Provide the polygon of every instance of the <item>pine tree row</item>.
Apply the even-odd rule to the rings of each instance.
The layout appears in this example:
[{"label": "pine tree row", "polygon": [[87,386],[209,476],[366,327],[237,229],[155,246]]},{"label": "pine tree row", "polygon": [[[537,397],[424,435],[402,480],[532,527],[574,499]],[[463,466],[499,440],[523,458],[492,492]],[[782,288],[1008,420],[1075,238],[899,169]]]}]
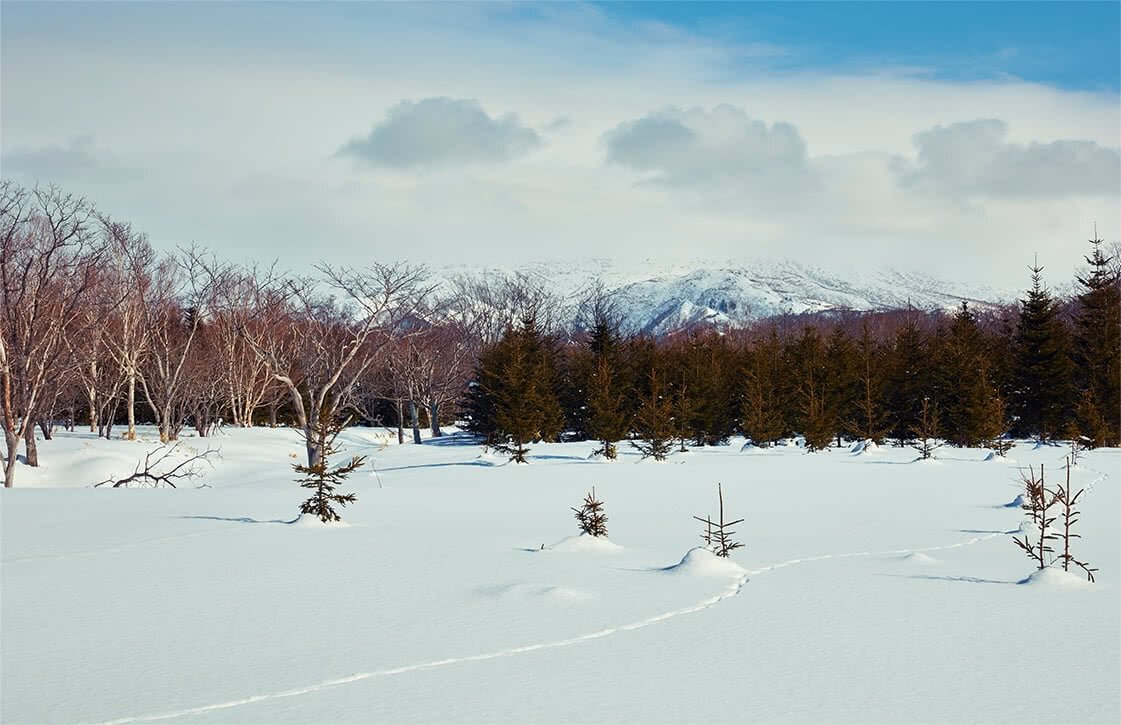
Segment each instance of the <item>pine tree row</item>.
[{"label": "pine tree row", "polygon": [[1078,278],[1079,295],[1065,308],[1044,286],[1041,267],[1033,267],[1030,288],[1015,310],[978,314],[964,301],[954,315],[908,311],[851,316],[828,325],[819,318],[801,326],[777,319],[748,330],[684,334],[657,340],[642,335],[624,335],[607,299],[592,300],[587,332],[567,340],[542,332],[533,318],[509,327],[501,340],[482,353],[464,406],[469,427],[516,461],[523,462],[530,443],[562,438],[599,441],[597,453],[614,459],[618,440],[632,439],[645,455],[660,459],[679,447],[719,444],[740,433],[760,447],[799,434],[810,451],[847,439],[906,442],[939,439],[958,446],[991,446],[1008,436],[1053,440],[1076,438],[1088,445],[1117,445],[1121,436],[1121,298],[1116,267],[1103,252],[1100,240],[1093,240],[1088,273]]}]

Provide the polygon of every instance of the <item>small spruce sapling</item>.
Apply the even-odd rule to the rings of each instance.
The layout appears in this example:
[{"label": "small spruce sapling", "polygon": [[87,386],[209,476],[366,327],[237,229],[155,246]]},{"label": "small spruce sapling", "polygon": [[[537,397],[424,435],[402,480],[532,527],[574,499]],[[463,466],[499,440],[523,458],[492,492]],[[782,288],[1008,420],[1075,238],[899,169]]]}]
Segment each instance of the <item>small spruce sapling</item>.
[{"label": "small spruce sapling", "polygon": [[594,486],[590,492],[585,497],[581,508],[572,508],[582,533],[596,537],[607,537],[606,523],[608,518],[604,512],[604,502],[596,498]]},{"label": "small spruce sapling", "polygon": [[718,483],[719,517],[718,521],[713,521],[709,515],[703,518],[696,516],[692,517],[705,525],[705,532],[700,535],[705,542],[707,547],[720,557],[729,557],[731,551],[743,547],[742,543],[734,541],[731,537],[736,533],[728,527],[744,522],[743,518],[726,522],[724,518],[724,509],[722,491],[722,485]]},{"label": "small spruce sapling", "polygon": [[1085,489],[1081,489],[1073,493],[1070,482],[1071,461],[1068,457],[1066,464],[1066,486],[1060,484],[1054,493],[1053,500],[1060,508],[1060,514],[1062,526],[1058,539],[1062,541],[1062,551],[1057,558],[1062,564],[1064,571],[1069,571],[1071,564],[1078,566],[1087,576],[1089,582],[1095,582],[1093,574],[1097,569],[1092,567],[1086,562],[1076,559],[1070,551],[1071,539],[1082,538],[1078,533],[1072,533],[1072,528],[1079,521],[1080,512],[1074,508]]},{"label": "small spruce sapling", "polygon": [[930,403],[929,397],[923,397],[919,420],[912,430],[913,435],[918,440],[911,446],[921,454],[919,460],[926,460],[932,458],[933,451],[941,447],[941,443],[935,440],[939,433],[939,419],[937,407]]},{"label": "small spruce sapling", "polygon": [[[1046,568],[1054,559],[1049,560],[1049,555],[1054,552],[1049,543],[1057,538],[1049,529],[1056,518],[1048,512],[1055,500],[1051,492],[1045,487],[1044,476],[1044,469],[1041,463],[1038,477],[1029,465],[1027,472],[1021,471],[1021,478],[1024,485],[1024,496],[1022,509],[1028,513],[1034,532],[1024,532],[1021,538],[1013,537],[1013,541],[1036,565],[1039,570]],[[1034,540],[1030,537],[1031,533],[1037,536]]]},{"label": "small spruce sapling", "polygon": [[313,495],[302,503],[300,509],[301,514],[312,514],[325,523],[341,521],[341,516],[334,510],[334,505],[343,507],[356,501],[356,494],[339,494],[334,491],[352,472],[363,466],[366,460],[366,456],[353,456],[349,462],[330,468],[329,457],[341,451],[336,445],[337,436],[350,420],[339,422],[332,411],[325,411],[320,416],[315,429],[308,434],[315,436],[322,453],[314,465],[293,464],[294,470],[303,476],[297,480],[301,487],[313,490]]}]

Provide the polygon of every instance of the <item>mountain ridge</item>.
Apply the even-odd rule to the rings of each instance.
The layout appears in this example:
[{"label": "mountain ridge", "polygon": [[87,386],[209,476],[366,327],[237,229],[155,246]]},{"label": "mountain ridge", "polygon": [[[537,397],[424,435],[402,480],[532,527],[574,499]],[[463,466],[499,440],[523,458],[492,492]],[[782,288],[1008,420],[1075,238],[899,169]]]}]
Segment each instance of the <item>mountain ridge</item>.
[{"label": "mountain ridge", "polygon": [[843,276],[813,266],[787,260],[704,262],[686,265],[649,263],[644,269],[624,269],[607,260],[546,260],[512,268],[458,265],[437,269],[437,276],[444,279],[511,279],[521,274],[558,299],[562,314],[574,315],[579,303],[598,281],[613,299],[619,313],[637,330],[656,335],[700,326],[737,327],[776,315],[839,311],[878,311],[913,307],[926,310],[957,308],[963,300],[979,308],[994,307],[1015,300],[1017,292],[942,280],[921,272],[884,267],[863,270]]}]

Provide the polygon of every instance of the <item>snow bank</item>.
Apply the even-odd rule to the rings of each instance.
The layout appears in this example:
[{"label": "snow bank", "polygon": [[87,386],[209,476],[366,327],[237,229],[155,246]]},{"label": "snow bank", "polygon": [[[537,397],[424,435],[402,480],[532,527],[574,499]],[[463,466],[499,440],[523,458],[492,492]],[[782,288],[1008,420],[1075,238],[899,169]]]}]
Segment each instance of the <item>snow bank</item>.
[{"label": "snow bank", "polygon": [[292,526],[296,528],[321,529],[334,529],[349,528],[350,525],[345,521],[324,522],[317,517],[305,514],[301,514],[297,519],[290,524]]},{"label": "snow bank", "polygon": [[687,552],[680,562],[663,570],[669,573],[682,574],[698,576],[716,576],[737,578],[746,575],[746,570],[728,558],[718,556],[710,550],[704,547],[695,547]]},{"label": "snow bank", "polygon": [[1054,567],[1048,567],[1037,571],[1018,583],[1022,585],[1041,587],[1069,589],[1083,589],[1090,588],[1094,585],[1086,580],[1083,576]]},{"label": "snow bank", "polygon": [[873,440],[868,439],[857,443],[851,447],[850,452],[855,455],[866,454],[873,454],[878,451],[879,447]]},{"label": "snow bank", "polygon": [[612,553],[620,551],[624,548],[603,537],[597,537],[582,533],[578,535],[565,538],[545,548],[544,550],[564,552],[589,552]]}]

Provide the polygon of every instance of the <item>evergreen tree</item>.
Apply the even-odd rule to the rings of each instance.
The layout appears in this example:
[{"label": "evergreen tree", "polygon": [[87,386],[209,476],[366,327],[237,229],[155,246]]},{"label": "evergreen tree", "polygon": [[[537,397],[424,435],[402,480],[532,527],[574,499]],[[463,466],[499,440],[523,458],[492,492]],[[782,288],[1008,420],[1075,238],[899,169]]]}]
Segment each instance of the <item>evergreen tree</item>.
[{"label": "evergreen tree", "polygon": [[883,354],[877,341],[872,337],[867,321],[862,322],[861,334],[856,343],[856,353],[858,380],[854,414],[848,425],[849,430],[863,440],[870,440],[878,444],[882,442],[887,428],[887,415],[882,403]]},{"label": "evergreen tree", "polygon": [[695,445],[715,445],[725,442],[735,429],[735,416],[734,398],[730,389],[730,383],[735,365],[734,357],[723,336],[713,333],[692,335],[678,354],[680,374],[676,379],[681,381],[678,393],[687,407],[679,412],[679,424],[684,436],[691,437]]},{"label": "evergreen tree", "polygon": [[1020,435],[1036,435],[1042,440],[1059,436],[1071,412],[1071,368],[1068,353],[1068,338],[1054,301],[1042,283],[1042,267],[1032,266],[1032,286],[1021,303],[1020,319],[1016,329],[1013,348],[1014,360],[1010,406],[1015,420],[1015,431]]},{"label": "evergreen tree", "polygon": [[698,419],[698,408],[691,394],[690,387],[683,371],[677,385],[672,389],[673,425],[674,435],[677,441],[679,452],[684,453],[688,451],[687,442],[692,436],[696,438],[696,445],[703,445],[703,436]]},{"label": "evergreen tree", "polygon": [[543,440],[555,440],[563,429],[564,420],[557,394],[556,368],[551,344],[540,334],[533,319],[528,317],[518,329],[510,327],[496,345],[481,356],[475,382],[471,389],[469,403],[471,430],[487,436],[488,442],[515,462],[525,463],[528,443]]},{"label": "evergreen tree", "polygon": [[340,422],[334,410],[323,410],[314,429],[304,434],[314,437],[314,442],[321,454],[314,465],[293,464],[294,470],[303,476],[297,480],[301,487],[313,490],[313,494],[301,504],[300,513],[315,516],[325,523],[342,520],[333,506],[343,507],[356,500],[355,494],[339,494],[334,491],[351,473],[364,465],[366,458],[362,456],[353,456],[350,461],[331,468],[328,458],[341,450],[336,445],[337,437],[347,422]]},{"label": "evergreen tree", "polygon": [[[1076,277],[1081,290],[1077,297],[1074,337],[1074,358],[1084,398],[1079,407],[1092,406],[1103,421],[1099,435],[1091,434],[1090,430],[1082,430],[1085,435],[1101,438],[1103,444],[1116,445],[1121,441],[1121,284],[1111,258],[1104,253],[1101,239],[1091,239],[1092,253],[1085,258],[1089,266],[1088,273]],[[1084,421],[1083,425],[1099,427],[1097,422]],[[1088,392],[1090,401],[1084,400]]]},{"label": "evergreen tree", "polygon": [[842,422],[854,419],[859,413],[858,403],[860,391],[860,374],[857,350],[852,340],[841,327],[837,326],[831,333],[826,343],[825,376],[828,385],[824,393],[824,402],[825,422],[836,438],[838,447],[842,444],[841,435],[845,426]]},{"label": "evergreen tree", "polygon": [[938,358],[937,391],[942,416],[941,420],[946,439],[958,446],[978,446],[991,439],[993,392],[988,376],[987,352],[984,337],[967,302],[963,302],[941,340]]},{"label": "evergreen tree", "polygon": [[829,409],[824,384],[813,379],[812,374],[810,378],[804,381],[801,391],[803,399],[803,434],[806,450],[812,452],[827,449],[832,441],[836,430],[835,419]]},{"label": "evergreen tree", "polygon": [[912,447],[920,453],[920,459],[924,460],[932,457],[932,452],[941,446],[936,440],[940,433],[939,414],[937,406],[932,404],[929,397],[924,397],[921,402],[919,418],[912,431],[912,438],[916,441]]},{"label": "evergreen tree", "polygon": [[779,398],[780,394],[779,378],[781,366],[781,344],[777,336],[777,331],[772,326],[767,337],[758,340],[745,357],[740,415],[741,431],[757,447],[768,447],[782,437],[786,430]]},{"label": "evergreen tree", "polygon": [[625,408],[626,396],[619,383],[607,355],[597,355],[594,368],[587,390],[587,433],[601,444],[592,455],[601,455],[610,460],[614,460],[617,455],[616,442],[627,435],[629,417]]},{"label": "evergreen tree", "polygon": [[579,382],[579,426],[586,436],[601,443],[594,453],[614,461],[617,455],[616,442],[627,435],[631,415],[629,385],[622,359],[622,339],[618,317],[602,289],[597,289],[588,304],[588,316],[591,322],[586,347],[578,353],[577,378]]},{"label": "evergreen tree", "polygon": [[673,449],[673,440],[675,436],[672,395],[665,388],[655,367],[649,372],[647,392],[640,399],[639,406],[635,416],[634,427],[638,440],[632,441],[632,445],[640,451],[643,458],[652,457],[659,462],[665,459]]},{"label": "evergreen tree", "polygon": [[887,368],[888,372],[885,387],[886,406],[889,412],[889,435],[902,445],[911,439],[912,431],[919,425],[922,411],[922,400],[926,398],[929,385],[929,368],[924,337],[918,326],[917,315],[910,309],[895,337],[888,353]]},{"label": "evergreen tree", "polygon": [[[825,415],[823,403],[826,377],[825,350],[821,337],[816,328],[808,325],[802,328],[802,333],[788,344],[784,352],[785,378],[788,384],[789,422],[795,431],[804,435],[809,424],[808,419],[811,410],[819,411],[819,415]],[[822,397],[822,405],[812,403],[815,396]]]},{"label": "evergreen tree", "polygon": [[1067,437],[1081,445],[1092,448],[1113,444],[1112,433],[1109,423],[1096,404],[1094,395],[1090,389],[1083,391],[1076,413],[1076,419],[1072,421],[1069,429],[1066,433]]}]

